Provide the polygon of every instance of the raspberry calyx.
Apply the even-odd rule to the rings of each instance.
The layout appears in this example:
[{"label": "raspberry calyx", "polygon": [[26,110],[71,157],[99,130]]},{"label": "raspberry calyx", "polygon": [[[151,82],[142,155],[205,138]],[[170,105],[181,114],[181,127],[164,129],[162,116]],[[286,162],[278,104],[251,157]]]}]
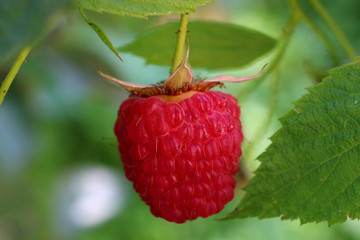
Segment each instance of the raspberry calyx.
[{"label": "raspberry calyx", "polygon": [[194,80],[192,71],[189,65],[188,66],[189,49],[187,49],[187,52],[182,62],[175,71],[166,81],[158,83],[152,86],[128,83],[129,82],[122,81],[100,71],[100,69],[97,70],[100,75],[106,78],[129,92],[133,95],[147,97],[162,95],[172,96],[179,95],[191,91],[196,91],[203,92],[207,91],[216,86],[223,86],[223,82],[242,82],[250,80],[255,79],[261,76],[267,64],[262,67],[261,71],[257,74],[252,76],[242,77],[238,78],[226,75],[222,75],[211,79],[203,80]]}]

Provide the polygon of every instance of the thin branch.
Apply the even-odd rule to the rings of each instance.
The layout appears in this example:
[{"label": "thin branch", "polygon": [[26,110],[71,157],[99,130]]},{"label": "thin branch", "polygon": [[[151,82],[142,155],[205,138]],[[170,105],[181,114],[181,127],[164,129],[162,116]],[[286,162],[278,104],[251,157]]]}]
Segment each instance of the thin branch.
[{"label": "thin branch", "polygon": [[267,76],[271,74],[274,69],[280,64],[284,56],[293,33],[296,27],[300,20],[300,15],[296,12],[293,11],[291,15],[285,25],[284,28],[282,35],[280,37],[279,44],[277,52],[275,56],[271,61],[268,68],[264,72],[261,77],[260,77],[256,80],[253,81],[243,89],[237,97],[239,102],[242,102],[248,94],[252,93],[266,78]]},{"label": "thin branch", "polygon": [[344,33],[333,19],[321,3],[317,0],[309,0],[314,9],[316,10],[326,23],[332,31],[345,51],[347,55],[350,59],[354,59],[357,55],[356,51],[354,49],[347,38]]},{"label": "thin branch", "polygon": [[4,80],[1,85],[0,90],[0,107],[8,91],[11,85],[21,66],[26,59],[27,56],[31,50],[32,47],[30,45],[26,45],[21,51],[15,61],[9,72],[6,76]]},{"label": "thin branch", "polygon": [[188,20],[189,18],[188,13],[181,15],[180,23],[180,27],[178,31],[177,45],[175,51],[173,65],[171,69],[171,74],[173,74],[177,68],[181,63],[183,59],[185,46],[187,30]]}]

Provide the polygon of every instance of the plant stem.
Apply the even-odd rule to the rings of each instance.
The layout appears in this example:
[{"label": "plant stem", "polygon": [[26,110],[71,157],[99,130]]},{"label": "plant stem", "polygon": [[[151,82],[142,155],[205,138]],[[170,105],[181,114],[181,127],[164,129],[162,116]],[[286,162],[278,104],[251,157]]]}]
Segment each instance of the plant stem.
[{"label": "plant stem", "polygon": [[290,16],[285,25],[284,28],[282,35],[281,35],[279,40],[277,53],[271,61],[269,65],[269,66],[259,78],[255,80],[250,83],[245,87],[243,89],[237,96],[238,101],[241,103],[247,96],[247,95],[252,93],[272,72],[281,62],[286,52],[287,48],[292,36],[295,29],[300,20],[300,15],[296,12],[292,12],[291,16]]},{"label": "plant stem", "polygon": [[243,152],[245,159],[251,160],[256,159],[256,156],[254,156],[254,150],[258,145],[267,133],[268,130],[271,124],[275,114],[279,101],[280,92],[281,80],[281,75],[279,66],[274,69],[273,80],[274,81],[271,87],[272,89],[269,101],[268,113],[266,117],[265,115],[265,120],[261,126],[257,130],[257,131],[252,139],[247,147],[243,149]]},{"label": "plant stem", "polygon": [[343,32],[330,15],[321,3],[316,0],[309,0],[313,7],[320,15],[332,31],[345,51],[348,57],[351,59],[355,58],[357,56],[356,52],[351,45],[349,41]]},{"label": "plant stem", "polygon": [[181,15],[180,24],[179,31],[178,29],[177,35],[178,33],[177,43],[174,56],[173,65],[171,69],[171,74],[173,74],[177,68],[181,63],[184,55],[184,51],[186,38],[188,21],[188,13]]},{"label": "plant stem", "polygon": [[2,103],[6,94],[8,91],[11,85],[21,66],[25,60],[31,49],[31,47],[30,45],[26,45],[21,51],[17,57],[14,63],[9,72],[6,76],[4,80],[1,85],[0,90],[0,107]]},{"label": "plant stem", "polygon": [[333,61],[336,66],[340,65],[341,62],[340,57],[337,51],[335,46],[331,40],[323,30],[307,15],[306,14],[300,7],[297,0],[295,2],[297,10],[306,24],[314,31],[323,42],[326,46],[331,57]]}]

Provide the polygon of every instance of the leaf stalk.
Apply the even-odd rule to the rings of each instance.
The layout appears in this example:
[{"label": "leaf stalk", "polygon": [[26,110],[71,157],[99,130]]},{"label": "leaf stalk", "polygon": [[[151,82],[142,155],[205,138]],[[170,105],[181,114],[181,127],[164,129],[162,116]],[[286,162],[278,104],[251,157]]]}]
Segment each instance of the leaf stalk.
[{"label": "leaf stalk", "polygon": [[182,14],[180,20],[180,25],[179,29],[177,33],[178,35],[177,39],[177,43],[174,56],[173,64],[171,70],[171,75],[175,72],[177,68],[181,63],[183,59],[185,46],[187,30],[188,21],[189,17],[187,12],[186,14]]},{"label": "leaf stalk", "polygon": [[350,59],[354,59],[357,55],[356,51],[354,49],[351,45],[349,41],[344,33],[321,3],[317,0],[310,0],[310,2],[313,7],[319,14],[323,19],[329,27],[336,37],[347,55]]},{"label": "leaf stalk", "polygon": [[24,61],[25,63],[26,58],[31,50],[32,47],[30,45],[26,45],[21,51],[17,57],[11,68],[9,72],[6,76],[1,85],[0,90],[0,107],[8,91],[15,77],[19,71],[20,68],[23,63]]}]

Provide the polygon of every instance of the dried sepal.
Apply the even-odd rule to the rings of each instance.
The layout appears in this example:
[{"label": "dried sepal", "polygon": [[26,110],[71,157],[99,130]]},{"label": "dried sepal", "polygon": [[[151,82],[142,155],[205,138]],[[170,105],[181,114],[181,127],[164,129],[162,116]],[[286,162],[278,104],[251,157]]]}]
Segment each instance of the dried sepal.
[{"label": "dried sepal", "polygon": [[188,63],[189,53],[189,47],[188,47],[184,58],[182,62],[171,76],[164,82],[163,87],[165,88],[172,89],[176,89],[176,90],[185,88],[191,84],[193,80],[193,75],[192,70],[189,65]]},{"label": "dried sepal", "polygon": [[263,66],[263,67],[259,73],[253,76],[241,77],[238,78],[227,75],[221,75],[211,79],[205,80],[194,80],[192,70],[188,63],[189,53],[189,47],[182,62],[175,71],[166,81],[158,83],[152,86],[146,85],[135,84],[122,81],[102,72],[98,68],[98,73],[102,76],[108,79],[134,95],[146,97],[160,95],[165,95],[172,96],[179,95],[186,92],[191,91],[198,91],[203,92],[207,91],[216,86],[224,87],[224,82],[234,82],[238,83],[250,80],[257,78],[261,76],[267,64]]},{"label": "dried sepal", "polygon": [[136,84],[130,83],[123,81],[104,73],[98,68],[97,70],[100,75],[114,83],[118,85],[129,92],[133,95],[145,96],[149,96],[156,95],[157,93],[157,88],[156,86],[152,86]]},{"label": "dried sepal", "polygon": [[232,82],[237,83],[246,81],[250,80],[255,79],[261,76],[263,72],[267,65],[266,63],[262,68],[258,74],[251,76],[243,77],[239,77],[239,78],[227,75],[221,75],[211,79],[205,80],[204,79],[203,83],[218,82]]}]

